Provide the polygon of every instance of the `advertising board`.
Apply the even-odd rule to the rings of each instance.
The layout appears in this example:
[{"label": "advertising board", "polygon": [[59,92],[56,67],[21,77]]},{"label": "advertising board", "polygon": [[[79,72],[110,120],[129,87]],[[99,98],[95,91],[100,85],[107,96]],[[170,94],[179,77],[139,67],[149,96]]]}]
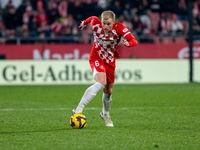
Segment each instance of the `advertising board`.
[{"label": "advertising board", "polygon": [[[89,64],[88,60],[36,60],[38,61],[30,60],[5,60],[0,62],[0,85],[37,85],[60,84],[91,84],[95,82]],[[117,65],[115,73],[115,84],[124,84],[157,83],[188,83],[189,79],[189,62],[186,60],[163,60],[145,59],[141,60],[129,59],[121,59],[117,61]],[[195,59],[194,76],[195,80],[200,81],[200,61]]]}]

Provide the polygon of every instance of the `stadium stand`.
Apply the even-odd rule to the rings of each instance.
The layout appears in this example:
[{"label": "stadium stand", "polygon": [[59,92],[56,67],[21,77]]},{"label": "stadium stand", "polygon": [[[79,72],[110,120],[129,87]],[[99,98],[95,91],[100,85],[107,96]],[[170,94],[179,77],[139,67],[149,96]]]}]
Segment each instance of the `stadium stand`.
[{"label": "stadium stand", "polygon": [[[0,44],[17,43],[34,43],[41,42],[41,38],[47,42],[64,43],[91,43],[91,36],[87,36],[87,34],[91,35],[90,27],[82,32],[78,27],[81,21],[90,16],[94,15],[100,17],[102,11],[107,10],[112,10],[116,15],[116,20],[125,24],[140,42],[151,42],[160,43],[164,37],[168,37],[169,41],[178,42],[185,41],[185,36],[187,36],[188,30],[187,4],[186,4],[185,0],[5,0],[0,2]],[[193,24],[194,34],[197,35],[200,33],[200,13],[199,11],[200,1],[193,2]],[[175,31],[178,27],[182,28]],[[175,17],[177,21],[173,21]],[[175,25],[179,24],[179,26]]]}]

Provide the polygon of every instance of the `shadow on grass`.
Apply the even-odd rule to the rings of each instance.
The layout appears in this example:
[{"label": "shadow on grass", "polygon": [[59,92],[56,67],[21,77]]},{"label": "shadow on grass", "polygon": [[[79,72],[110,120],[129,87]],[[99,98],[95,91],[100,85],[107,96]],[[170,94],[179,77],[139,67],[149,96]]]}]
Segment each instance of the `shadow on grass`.
[{"label": "shadow on grass", "polygon": [[30,133],[43,132],[48,132],[61,131],[68,130],[72,130],[72,128],[62,128],[60,129],[53,129],[45,130],[41,130],[27,131],[16,131],[4,132],[0,132],[0,136],[2,134],[11,134],[24,133]]}]

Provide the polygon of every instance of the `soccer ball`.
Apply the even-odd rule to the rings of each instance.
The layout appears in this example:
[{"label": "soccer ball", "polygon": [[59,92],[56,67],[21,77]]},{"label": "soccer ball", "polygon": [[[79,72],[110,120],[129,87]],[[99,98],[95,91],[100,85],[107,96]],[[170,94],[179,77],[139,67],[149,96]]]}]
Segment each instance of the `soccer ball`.
[{"label": "soccer ball", "polygon": [[87,121],[86,117],[82,114],[77,113],[75,114],[72,116],[71,116],[70,120],[70,124],[72,128],[77,129],[82,129],[87,125]]}]

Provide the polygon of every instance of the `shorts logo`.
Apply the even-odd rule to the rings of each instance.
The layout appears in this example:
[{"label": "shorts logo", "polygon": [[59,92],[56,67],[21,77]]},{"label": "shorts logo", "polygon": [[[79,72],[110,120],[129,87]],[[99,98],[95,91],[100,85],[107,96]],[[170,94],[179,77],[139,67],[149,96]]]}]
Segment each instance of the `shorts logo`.
[{"label": "shorts logo", "polygon": [[104,66],[101,65],[100,68],[103,69],[104,69]]}]

